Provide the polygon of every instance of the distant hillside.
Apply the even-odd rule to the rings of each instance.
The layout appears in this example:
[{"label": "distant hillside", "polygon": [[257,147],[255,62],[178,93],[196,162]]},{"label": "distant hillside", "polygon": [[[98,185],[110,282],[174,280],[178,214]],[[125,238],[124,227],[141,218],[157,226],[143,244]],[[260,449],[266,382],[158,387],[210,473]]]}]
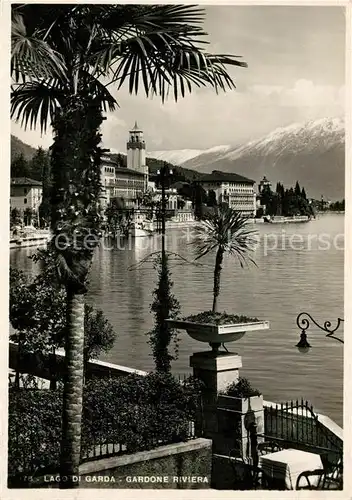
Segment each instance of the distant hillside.
[{"label": "distant hillside", "polygon": [[[242,146],[221,146],[208,150],[181,163],[181,166],[201,172],[210,172],[214,170],[220,170],[237,173],[253,179],[258,183],[265,175],[270,179],[274,187],[278,181],[288,186],[294,185],[297,179],[304,186],[308,196],[318,198],[322,195],[333,200],[341,200],[344,196],[345,162],[345,133],[344,120],[340,118],[327,118],[281,128],[258,140],[252,141]],[[177,157],[176,151],[158,151],[158,156],[167,160],[168,157]],[[184,151],[180,150],[179,159]]]},{"label": "distant hillside", "polygon": [[23,154],[26,160],[31,160],[34,155],[36,151],[36,149],[24,143],[19,139],[11,134],[11,161],[15,158],[21,154]]},{"label": "distant hillside", "polygon": [[[11,135],[11,162],[22,153],[26,160],[31,160],[35,153],[36,149],[24,143],[15,136]],[[174,182],[179,181],[192,182],[192,181],[200,178],[202,174],[196,171],[178,166],[168,162],[169,167],[174,171]],[[147,164],[149,167],[150,173],[152,176],[156,174],[157,170],[161,168],[163,164],[163,161],[155,158],[147,158]],[[127,167],[127,156],[122,153],[111,153],[110,156],[120,163]]]},{"label": "distant hillside", "polygon": [[[169,161],[166,162],[166,163],[173,172],[173,182],[180,181],[188,182],[190,183],[202,177],[202,173],[196,171],[191,169],[186,168],[176,165]],[[161,169],[165,162],[165,161],[161,159],[147,157],[146,162],[149,168],[149,172],[151,176],[156,175],[157,171]],[[110,155],[116,162],[122,164],[125,168],[127,165],[127,156],[123,153],[111,153]]]}]

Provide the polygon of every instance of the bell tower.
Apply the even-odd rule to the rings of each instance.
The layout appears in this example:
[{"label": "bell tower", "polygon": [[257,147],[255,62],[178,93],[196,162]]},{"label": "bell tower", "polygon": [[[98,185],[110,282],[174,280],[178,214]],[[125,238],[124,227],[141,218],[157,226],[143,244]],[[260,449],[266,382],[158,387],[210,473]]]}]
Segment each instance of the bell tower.
[{"label": "bell tower", "polygon": [[129,131],[129,139],[127,143],[127,168],[137,171],[145,175],[145,185],[147,188],[148,182],[148,168],[146,164],[146,159],[145,142],[143,136],[143,132],[138,126],[136,121],[133,129]]}]

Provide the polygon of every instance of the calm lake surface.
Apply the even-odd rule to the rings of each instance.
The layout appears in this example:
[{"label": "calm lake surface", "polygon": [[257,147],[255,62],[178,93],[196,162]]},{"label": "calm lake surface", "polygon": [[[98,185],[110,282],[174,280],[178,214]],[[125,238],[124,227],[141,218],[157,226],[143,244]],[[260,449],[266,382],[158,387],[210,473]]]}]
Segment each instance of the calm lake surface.
[{"label": "calm lake surface", "polygon": [[[343,422],[343,345],[332,339],[327,339],[318,328],[311,326],[308,339],[313,347],[308,354],[302,354],[294,347],[300,337],[295,318],[302,311],[309,312],[321,325],[328,319],[335,325],[336,319],[344,316],[343,290],[344,286],[344,215],[326,214],[309,223],[297,224],[259,224],[255,226],[260,242],[255,252],[256,266],[242,269],[237,261],[230,257],[225,259],[222,275],[222,285],[219,303],[221,310],[270,321],[270,330],[248,333],[238,343],[227,344],[228,349],[241,355],[243,364],[240,374],[249,378],[254,386],[262,391],[266,400],[280,402],[303,397],[312,403],[316,410],[333,418],[341,426]],[[153,324],[150,306],[157,275],[150,261],[136,267],[137,263],[160,247],[160,235],[149,239],[142,238],[118,243],[107,242],[96,253],[91,271],[88,301],[97,308],[101,308],[117,332],[117,340],[112,350],[101,359],[144,370],[154,369],[146,334]],[[201,259],[202,267],[188,264],[175,257],[170,261],[175,295],[179,301],[184,315],[211,309],[214,254]],[[180,254],[190,262],[193,258],[193,251],[190,245],[192,228],[168,229],[167,238],[167,250]],[[193,352],[207,349],[207,345],[194,341],[184,332],[180,332],[179,358],[173,364],[174,373],[190,373],[189,357]],[[28,257],[34,249],[10,250],[11,265],[24,269],[27,273],[34,273],[36,266]],[[343,328],[338,334],[343,339]]]}]

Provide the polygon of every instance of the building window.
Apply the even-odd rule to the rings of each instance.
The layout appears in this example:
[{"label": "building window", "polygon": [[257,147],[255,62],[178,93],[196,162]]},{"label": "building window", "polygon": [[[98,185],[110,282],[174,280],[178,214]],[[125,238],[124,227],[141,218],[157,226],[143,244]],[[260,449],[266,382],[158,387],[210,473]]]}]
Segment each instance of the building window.
[{"label": "building window", "polygon": [[27,204],[27,198],[24,198],[24,204]]},{"label": "building window", "polygon": [[28,194],[27,193],[27,188],[24,188],[24,195]]}]

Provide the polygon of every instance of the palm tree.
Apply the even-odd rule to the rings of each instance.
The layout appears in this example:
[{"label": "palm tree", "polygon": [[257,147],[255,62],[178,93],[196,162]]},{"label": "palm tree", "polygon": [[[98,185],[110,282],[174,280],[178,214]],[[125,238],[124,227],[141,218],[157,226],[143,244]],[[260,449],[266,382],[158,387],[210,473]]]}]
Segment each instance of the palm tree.
[{"label": "palm tree", "polygon": [[[225,66],[247,66],[235,56],[209,54],[203,49],[206,35],[202,28],[204,11],[196,6],[168,5],[18,4],[13,6],[11,74],[14,81],[11,97],[11,115],[26,127],[39,126],[44,133],[50,123],[54,133],[54,142],[51,148],[52,193],[51,202],[51,228],[54,235],[49,249],[55,258],[59,279],[65,284],[68,298],[66,355],[67,373],[64,396],[61,474],[71,477],[78,474],[80,450],[80,426],[82,399],[84,328],[84,298],[87,278],[93,255],[101,233],[101,222],[99,208],[101,149],[99,132],[103,119],[102,112],[115,110],[118,104],[107,88],[114,83],[117,89],[126,84],[131,93],[138,93],[141,86],[147,96],[158,95],[164,101],[172,88],[175,101],[197,87],[209,85],[217,91],[236,88]],[[73,483],[67,482],[65,487],[72,487]]]},{"label": "palm tree", "polygon": [[191,243],[196,246],[196,260],[216,250],[216,254],[214,271],[213,294],[213,301],[212,312],[218,312],[218,298],[220,291],[220,285],[222,266],[224,254],[226,253],[237,257],[241,267],[250,262],[256,265],[254,260],[249,254],[253,249],[256,240],[254,237],[255,231],[247,225],[248,219],[249,218],[223,204],[218,207],[215,207],[212,212],[206,213],[197,229],[196,239]]}]

